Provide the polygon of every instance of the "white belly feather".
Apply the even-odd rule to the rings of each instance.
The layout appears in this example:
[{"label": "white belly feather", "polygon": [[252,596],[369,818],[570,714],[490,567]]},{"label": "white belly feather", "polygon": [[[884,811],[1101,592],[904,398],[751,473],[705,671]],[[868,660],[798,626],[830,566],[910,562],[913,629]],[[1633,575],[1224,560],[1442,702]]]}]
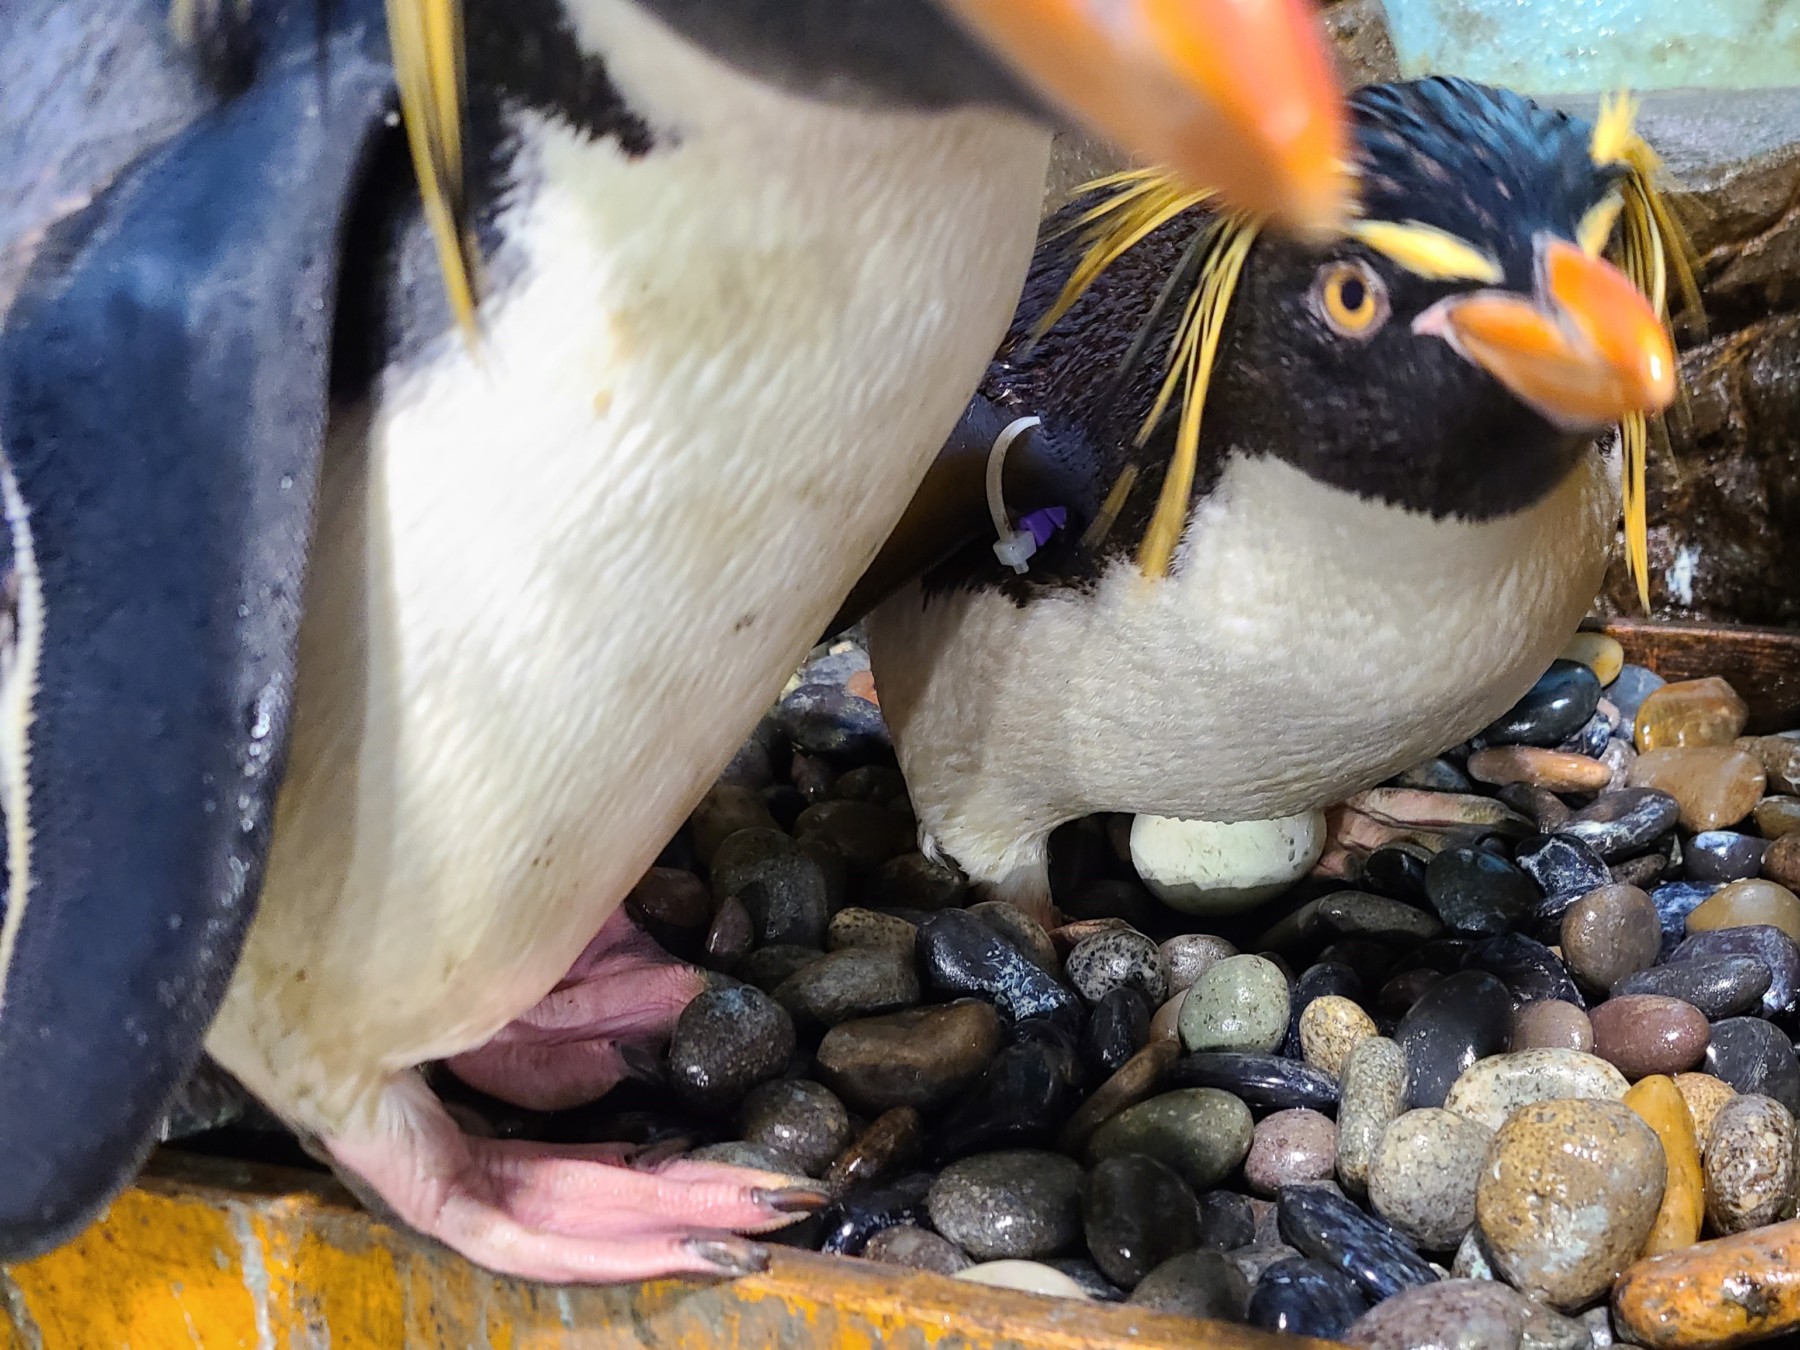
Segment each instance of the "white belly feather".
[{"label": "white belly feather", "polygon": [[392,1071],[478,1045],[549,990],[705,790],[875,552],[969,395],[1013,308],[1033,239],[1048,137],[1018,121],[981,111],[918,118],[829,110],[775,93],[698,56],[619,0],[583,6],[582,39],[610,53],[612,76],[663,142],[639,161],[535,117],[524,128],[532,188],[502,221],[517,277],[484,311],[485,344],[473,361],[448,337],[422,370],[390,375],[368,424],[336,429],[303,631],[295,737],[259,917],[208,1048],[278,1110],[311,1129],[340,1125]]},{"label": "white belly feather", "polygon": [[937,598],[922,609],[916,589],[887,603],[868,622],[876,683],[923,830],[979,880],[1017,885],[1042,867],[1044,838],[1058,823],[1096,811],[1125,811],[1224,821],[1266,819],[1327,805],[1474,732],[1516,700],[1555,655],[1598,592],[1616,500],[1606,459],[1595,452],[1532,509],[1492,522],[1436,521],[1323,485],[1277,459],[1234,459],[1186,532],[1172,580],[1149,585],[1128,564],[1115,567],[1092,594],[1052,593],[1023,609],[991,590]]}]

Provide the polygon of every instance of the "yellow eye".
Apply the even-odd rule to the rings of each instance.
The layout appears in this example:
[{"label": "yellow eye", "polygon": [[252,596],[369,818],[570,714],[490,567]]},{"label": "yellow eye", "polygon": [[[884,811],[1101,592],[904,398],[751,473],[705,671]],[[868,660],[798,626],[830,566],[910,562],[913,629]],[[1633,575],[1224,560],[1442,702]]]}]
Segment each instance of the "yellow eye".
[{"label": "yellow eye", "polygon": [[1365,264],[1357,261],[1341,261],[1328,264],[1320,270],[1313,289],[1314,308],[1332,329],[1343,336],[1360,338],[1372,335],[1389,316],[1389,303],[1385,285],[1377,274]]}]

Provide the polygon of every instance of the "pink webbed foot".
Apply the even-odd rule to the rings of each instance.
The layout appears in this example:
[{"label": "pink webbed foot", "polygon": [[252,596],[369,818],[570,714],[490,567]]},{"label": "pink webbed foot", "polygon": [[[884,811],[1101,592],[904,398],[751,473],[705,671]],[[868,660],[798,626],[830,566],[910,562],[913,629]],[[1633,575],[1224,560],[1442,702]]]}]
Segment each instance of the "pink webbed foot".
[{"label": "pink webbed foot", "polygon": [[827,1193],[805,1178],[679,1159],[621,1144],[558,1145],[473,1138],[463,1133],[416,1074],[396,1078],[383,1092],[374,1125],[323,1140],[334,1159],[402,1222],[491,1271],[545,1282],[603,1283],[648,1279],[689,1272],[737,1276],[766,1267],[767,1249],[741,1236],[777,1229],[827,1204]]},{"label": "pink webbed foot", "polygon": [[641,1073],[668,1039],[681,1012],[704,986],[704,974],[668,955],[621,910],[616,911],[550,994],[481,1047],[445,1061],[459,1079],[487,1094],[532,1110],[558,1110],[595,1101],[636,1069]]}]

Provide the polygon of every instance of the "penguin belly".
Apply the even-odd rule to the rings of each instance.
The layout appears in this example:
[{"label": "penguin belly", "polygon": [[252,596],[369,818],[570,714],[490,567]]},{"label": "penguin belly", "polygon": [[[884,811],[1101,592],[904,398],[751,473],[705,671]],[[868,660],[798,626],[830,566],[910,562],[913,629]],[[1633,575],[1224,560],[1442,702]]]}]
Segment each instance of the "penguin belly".
[{"label": "penguin belly", "polygon": [[1569,638],[1600,587],[1617,499],[1606,458],[1595,450],[1531,508],[1486,522],[1434,518],[1325,485],[1279,459],[1233,457],[1214,491],[1193,512],[1169,579],[1152,583],[1121,560],[1091,590],[1043,588],[1024,604],[986,587],[922,596],[917,585],[884,604],[867,621],[874,677],[924,836],[984,885],[1028,905],[1048,903],[1047,837],[1057,825],[1096,811],[1121,811],[1220,821],[1269,819],[1329,805],[1471,735],[1517,700]]},{"label": "penguin belly", "polygon": [[[407,1069],[478,1046],[551,990],[728,761],[894,524],[1004,331],[1033,245],[1049,136],[1001,113],[877,114],[823,106],[770,90],[691,50],[628,4],[583,6],[584,40],[611,53],[613,78],[660,132],[658,147],[638,158],[537,114],[517,113],[513,195],[497,220],[502,244],[475,354],[450,332],[383,374],[372,400],[333,429],[302,629],[294,733],[259,912],[208,1047],[290,1124],[328,1140],[421,1117]],[[409,1104],[398,1117],[380,1105],[396,1078]]]}]

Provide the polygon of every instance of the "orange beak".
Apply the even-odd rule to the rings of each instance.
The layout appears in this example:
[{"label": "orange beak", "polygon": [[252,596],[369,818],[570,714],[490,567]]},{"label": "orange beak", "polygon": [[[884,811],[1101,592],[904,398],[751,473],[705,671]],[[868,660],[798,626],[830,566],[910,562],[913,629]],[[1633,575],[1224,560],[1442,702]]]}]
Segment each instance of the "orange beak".
[{"label": "orange beak", "polygon": [[1165,164],[1196,186],[1214,188],[1234,207],[1268,216],[1294,232],[1321,237],[1339,227],[1347,216],[1353,186],[1343,167],[1348,151],[1347,121],[1337,79],[1309,0],[943,0],[945,7],[1007,57],[1030,84],[1140,161]]},{"label": "orange beak", "polygon": [[1634,413],[1656,414],[1672,403],[1676,388],[1675,356],[1667,331],[1648,301],[1622,272],[1602,259],[1590,257],[1575,245],[1546,235],[1538,237],[1538,294],[1533,298],[1500,291],[1483,291],[1442,300],[1415,319],[1414,332],[1443,337],[1459,354],[1493,376],[1512,393],[1556,425],[1576,431],[1598,430]]}]

